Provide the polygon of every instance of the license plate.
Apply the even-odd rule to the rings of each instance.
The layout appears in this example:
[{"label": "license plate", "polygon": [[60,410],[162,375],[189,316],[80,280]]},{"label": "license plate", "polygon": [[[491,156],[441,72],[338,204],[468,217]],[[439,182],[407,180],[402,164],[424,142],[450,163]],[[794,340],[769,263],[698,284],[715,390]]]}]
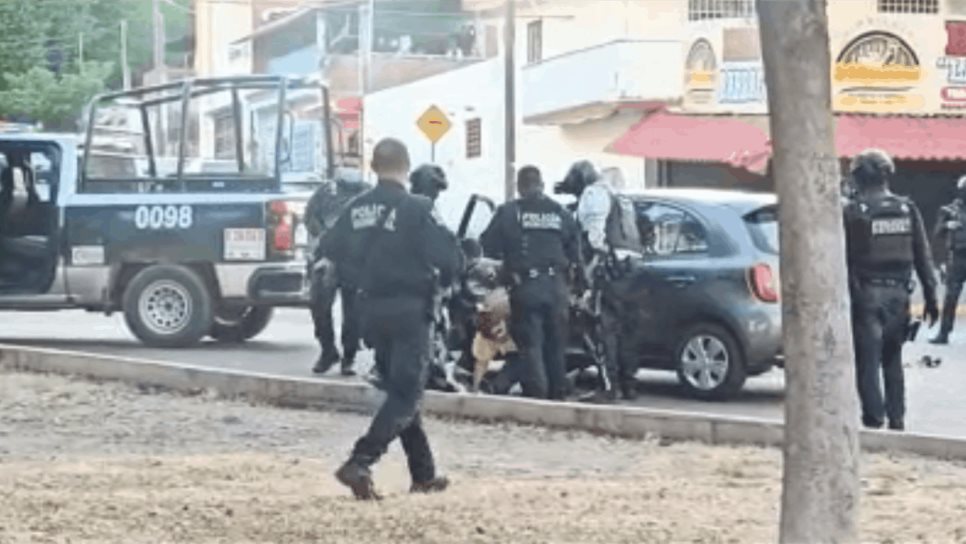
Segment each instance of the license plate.
[{"label": "license plate", "polygon": [[261,260],[265,260],[266,256],[266,236],[265,229],[255,228],[248,229],[225,229],[224,234],[224,256],[225,260],[240,260],[244,261]]}]

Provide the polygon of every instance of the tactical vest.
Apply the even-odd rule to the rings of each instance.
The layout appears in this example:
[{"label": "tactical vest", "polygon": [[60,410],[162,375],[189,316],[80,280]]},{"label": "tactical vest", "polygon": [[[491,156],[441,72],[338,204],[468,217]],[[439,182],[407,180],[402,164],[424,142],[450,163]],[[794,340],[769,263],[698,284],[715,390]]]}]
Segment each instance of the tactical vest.
[{"label": "tactical vest", "polygon": [[858,254],[854,256],[863,269],[869,272],[905,270],[911,270],[914,260],[914,252],[913,211],[909,202],[894,195],[890,195],[883,198],[874,200],[858,200],[856,204],[860,213],[860,228],[857,234],[861,239],[855,241],[854,247]]},{"label": "tactical vest", "polygon": [[963,205],[957,205],[951,210],[955,212],[952,218],[960,223],[960,227],[951,232],[950,245],[957,253],[966,251],[966,210]]},{"label": "tactical vest", "polygon": [[636,220],[636,210],[632,200],[624,196],[613,194],[611,209],[607,218],[606,229],[606,241],[612,248],[629,249],[640,249],[641,242]]}]

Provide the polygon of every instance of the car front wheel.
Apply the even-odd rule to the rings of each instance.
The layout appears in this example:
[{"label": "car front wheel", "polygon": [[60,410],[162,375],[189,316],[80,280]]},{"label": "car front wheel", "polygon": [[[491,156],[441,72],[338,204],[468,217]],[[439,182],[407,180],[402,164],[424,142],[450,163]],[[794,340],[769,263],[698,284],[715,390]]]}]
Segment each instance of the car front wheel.
[{"label": "car front wheel", "polygon": [[135,336],[145,344],[154,347],[174,348],[191,346],[201,340],[211,329],[213,318],[213,307],[211,294],[201,277],[189,268],[175,265],[155,265],[144,269],[134,276],[125,289],[122,302],[126,323]]},{"label": "car front wheel", "polygon": [[747,375],[741,350],[733,335],[724,328],[714,324],[701,324],[690,328],[681,336],[674,351],[675,361],[679,381],[691,396],[704,400],[725,400],[737,394],[743,386]]}]

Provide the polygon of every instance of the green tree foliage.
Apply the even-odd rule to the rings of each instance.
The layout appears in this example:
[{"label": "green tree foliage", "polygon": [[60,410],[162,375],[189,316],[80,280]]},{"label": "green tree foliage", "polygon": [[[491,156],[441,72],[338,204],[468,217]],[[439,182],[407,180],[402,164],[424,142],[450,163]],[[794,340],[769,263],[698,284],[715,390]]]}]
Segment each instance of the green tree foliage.
[{"label": "green tree foliage", "polygon": [[[48,128],[68,128],[74,125],[85,103],[96,93],[105,88],[119,88],[122,79],[120,61],[121,40],[120,29],[122,19],[128,23],[128,57],[131,70],[136,75],[151,68],[152,54],[152,2],[148,0],[0,0],[0,17],[4,31],[0,39],[0,115],[12,119],[41,122]],[[192,31],[189,11],[162,1],[168,42],[182,39]],[[168,51],[168,62],[175,62],[184,52]],[[171,0],[176,5],[188,5],[188,0]],[[83,60],[79,57],[83,41]]]},{"label": "green tree foliage", "polygon": [[76,128],[76,122],[85,105],[91,97],[103,89],[105,80],[112,71],[112,65],[105,63],[86,62],[76,73],[63,73],[59,76],[47,68],[34,67],[21,74],[4,73],[3,79],[6,90],[0,91],[0,114],[11,118],[31,120],[42,123],[47,130],[72,130]]}]

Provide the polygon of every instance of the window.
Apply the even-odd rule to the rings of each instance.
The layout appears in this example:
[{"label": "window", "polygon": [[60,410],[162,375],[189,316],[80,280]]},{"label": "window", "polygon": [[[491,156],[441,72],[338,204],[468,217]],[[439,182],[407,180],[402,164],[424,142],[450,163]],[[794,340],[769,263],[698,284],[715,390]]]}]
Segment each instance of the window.
[{"label": "window", "polygon": [[737,18],[750,18],[756,16],[754,0],[689,0],[688,7],[688,17],[690,21],[696,21],[714,19]]},{"label": "window", "polygon": [[878,0],[878,12],[883,13],[918,14],[935,14],[939,12],[939,0]]},{"label": "window", "polygon": [[481,130],[482,132],[481,121],[480,117],[479,118],[471,119],[466,122],[466,154],[469,159],[481,157],[482,153]]},{"label": "window", "polygon": [[542,34],[543,24],[542,20],[538,20],[529,23],[527,27],[527,59],[528,63],[541,62],[543,49],[542,44]]},{"label": "window", "polygon": [[744,220],[754,243],[759,250],[765,253],[775,255],[779,255],[779,228],[777,207],[771,206],[760,209],[745,216]]},{"label": "window", "polygon": [[696,217],[682,210],[667,205],[649,202],[636,202],[638,229],[641,237],[642,251],[645,255],[660,256],[699,254],[705,253],[709,250],[705,228]]},{"label": "window", "polygon": [[236,155],[236,138],[234,121],[231,113],[223,113],[215,116],[213,120],[214,126],[214,159],[225,160],[234,159]]}]

